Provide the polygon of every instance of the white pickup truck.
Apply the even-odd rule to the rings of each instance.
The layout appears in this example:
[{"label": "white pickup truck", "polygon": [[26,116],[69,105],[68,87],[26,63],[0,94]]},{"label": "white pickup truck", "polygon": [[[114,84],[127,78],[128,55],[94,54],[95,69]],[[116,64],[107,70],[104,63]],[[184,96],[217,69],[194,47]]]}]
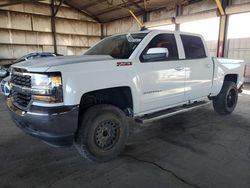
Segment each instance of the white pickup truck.
[{"label": "white pickup truck", "polygon": [[105,38],[81,56],[56,57],[52,58],[32,60],[13,65],[11,69],[11,94],[7,103],[16,125],[29,134],[39,138],[50,145],[59,146],[75,145],[81,155],[91,160],[102,162],[112,159],[122,152],[129,133],[128,119],[132,118],[140,123],[147,123],[201,106],[212,100],[215,111],[223,115],[232,113],[237,103],[238,93],[244,82],[244,61],[236,60],[211,58],[202,36],[188,33],[155,30],[116,35]]}]

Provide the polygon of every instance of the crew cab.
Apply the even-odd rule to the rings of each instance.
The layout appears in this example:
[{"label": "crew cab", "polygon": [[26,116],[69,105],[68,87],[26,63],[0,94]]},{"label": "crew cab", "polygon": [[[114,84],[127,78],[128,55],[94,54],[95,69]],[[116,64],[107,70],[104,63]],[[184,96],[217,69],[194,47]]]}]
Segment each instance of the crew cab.
[{"label": "crew cab", "polygon": [[70,146],[74,144],[81,155],[91,160],[101,162],[111,160],[121,153],[126,143],[129,132],[128,118],[133,119],[139,123],[146,123],[173,115],[205,105],[207,101],[212,100],[215,111],[223,115],[232,113],[237,103],[238,97],[238,90],[243,86],[245,61],[219,58],[211,58],[203,37],[199,35],[174,31],[167,31],[153,30],[121,34],[105,38],[91,48],[83,55],[79,56],[57,57],[27,61],[11,66],[11,94],[7,102],[8,107],[17,126],[27,133],[39,138],[50,145],[59,146]]}]

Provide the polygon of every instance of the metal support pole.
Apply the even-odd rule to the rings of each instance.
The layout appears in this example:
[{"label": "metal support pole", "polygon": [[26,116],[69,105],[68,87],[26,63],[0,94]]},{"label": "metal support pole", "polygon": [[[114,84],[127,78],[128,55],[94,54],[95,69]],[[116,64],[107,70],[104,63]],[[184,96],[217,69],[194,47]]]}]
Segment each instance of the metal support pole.
[{"label": "metal support pole", "polygon": [[[182,5],[177,5],[176,8],[176,17],[179,16],[183,15],[182,14]],[[175,23],[175,29],[176,31],[180,31],[180,24]]]},{"label": "metal support pole", "polygon": [[225,31],[224,42],[224,46],[223,57],[228,57],[229,45],[228,34],[229,20],[229,16],[226,16]]},{"label": "metal support pole", "polygon": [[104,24],[101,24],[101,39],[103,39],[104,38],[106,34],[104,34]]},{"label": "metal support pole", "polygon": [[[217,6],[221,15],[224,16],[225,14],[225,13],[224,9],[220,0],[215,0]],[[224,3],[223,2],[223,4],[224,4]]]},{"label": "metal support pole", "polygon": [[[225,34],[224,41],[225,39],[224,46],[224,57],[228,57],[229,45],[228,34],[229,20],[229,16],[227,15],[225,30]],[[231,6],[232,4],[232,0],[228,0],[224,6],[226,7],[227,6]]]},{"label": "metal support pole", "polygon": [[56,28],[55,19],[60,7],[61,7],[62,3],[63,5],[64,0],[60,0],[60,2],[58,6],[56,8],[56,0],[51,0],[51,28],[53,37],[54,53],[58,54],[56,53],[58,52],[57,49],[57,43]]},{"label": "metal support pole", "polygon": [[129,12],[138,24],[142,29],[144,26],[140,19],[134,14],[132,10],[129,10]]},{"label": "metal support pole", "polygon": [[226,38],[227,34],[228,22],[228,17],[225,13],[225,11],[224,11],[226,7],[229,3],[229,1],[227,0],[222,0],[222,4],[220,0],[215,0],[217,6],[221,16],[220,17],[219,37],[218,43],[217,56],[218,57],[224,57],[226,49],[225,49],[227,37]]},{"label": "metal support pole", "polygon": [[51,27],[53,39],[54,53],[57,53],[57,46],[56,33],[55,18],[55,0],[51,0]]},{"label": "metal support pole", "polygon": [[218,45],[217,56],[220,57],[224,57],[224,53],[225,41],[226,25],[227,21],[227,16],[225,15],[223,16],[221,16],[220,21],[219,37]]},{"label": "metal support pole", "polygon": [[149,20],[149,13],[145,11],[143,14],[143,23],[150,21]]}]

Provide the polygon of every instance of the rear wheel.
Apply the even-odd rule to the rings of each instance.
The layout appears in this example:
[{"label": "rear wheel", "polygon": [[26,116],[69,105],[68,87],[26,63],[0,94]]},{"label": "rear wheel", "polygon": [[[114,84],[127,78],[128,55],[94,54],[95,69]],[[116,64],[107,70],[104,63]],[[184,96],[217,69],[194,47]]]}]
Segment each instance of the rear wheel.
[{"label": "rear wheel", "polygon": [[215,111],[220,114],[223,115],[229,114],[233,112],[237,104],[238,98],[238,93],[236,84],[234,82],[226,81],[225,81],[223,85],[222,89],[218,95],[213,99],[213,106]]},{"label": "rear wheel", "polygon": [[118,156],[122,151],[124,147],[127,140],[128,134],[129,133],[128,126],[127,118],[122,110],[116,107],[111,105],[97,105],[90,108],[84,113],[78,132],[76,136],[76,140],[75,145],[80,154],[86,158],[93,161],[102,162],[108,161]]}]

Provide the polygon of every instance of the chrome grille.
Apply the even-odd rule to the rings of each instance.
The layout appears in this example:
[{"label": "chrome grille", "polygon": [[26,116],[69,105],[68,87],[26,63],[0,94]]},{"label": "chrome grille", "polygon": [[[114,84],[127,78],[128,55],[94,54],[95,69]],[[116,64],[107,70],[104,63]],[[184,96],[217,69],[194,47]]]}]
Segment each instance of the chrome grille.
[{"label": "chrome grille", "polygon": [[11,78],[11,82],[16,85],[23,87],[26,87],[31,88],[31,76],[27,75],[12,74]]},{"label": "chrome grille", "polygon": [[27,88],[31,88],[31,76],[29,75],[22,75],[24,74],[17,72],[19,73],[13,73],[11,76],[11,84],[13,84],[11,94],[12,98],[14,103],[16,103],[18,107],[24,108],[28,107],[29,104],[31,100],[31,94],[23,91],[22,88],[26,87]]},{"label": "chrome grille", "polygon": [[31,95],[29,94],[24,94],[17,92],[14,90],[13,89],[12,96],[14,100],[14,102],[15,102],[22,107],[27,107],[29,104],[31,99]]}]

